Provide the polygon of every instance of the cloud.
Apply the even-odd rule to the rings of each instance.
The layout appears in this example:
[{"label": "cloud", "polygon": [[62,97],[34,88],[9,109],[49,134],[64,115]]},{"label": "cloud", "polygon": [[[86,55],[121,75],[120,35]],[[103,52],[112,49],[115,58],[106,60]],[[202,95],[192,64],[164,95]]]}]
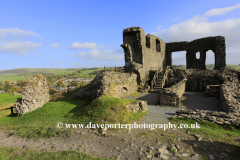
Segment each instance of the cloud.
[{"label": "cloud", "polygon": [[162,27],[162,25],[158,25],[157,28],[157,30],[160,30]]},{"label": "cloud", "polygon": [[67,48],[72,49],[102,49],[105,48],[101,45],[97,46],[96,45],[95,43],[87,43],[89,42],[83,43],[76,42],[72,44]]},{"label": "cloud", "polygon": [[[236,64],[240,63],[238,59],[232,57],[239,57],[240,51],[240,36],[236,36],[240,34],[240,17],[235,19],[232,18],[219,21],[210,21],[210,18],[217,15],[222,15],[226,13],[234,10],[240,8],[240,3],[236,4],[236,5],[229,7],[209,10],[202,15],[195,16],[187,20],[173,25],[166,29],[157,32],[153,32],[152,34],[162,39],[166,43],[170,42],[185,41],[190,41],[204,37],[215,36],[221,36],[219,35],[225,36],[226,46],[226,64]],[[184,58],[185,60],[185,54],[184,56],[179,53],[179,56],[175,55],[173,58],[177,64],[182,63],[186,64]],[[209,61],[214,62],[214,56],[209,56]],[[208,63],[208,57],[207,59],[206,63]]]},{"label": "cloud", "polygon": [[[22,38],[27,37],[34,37],[41,38],[40,35],[32,31],[27,31],[21,30],[17,28],[13,28],[7,29],[0,28],[0,53],[5,53],[9,54],[22,55],[27,54],[27,52],[36,52],[35,49],[41,47],[42,43],[34,43],[30,41],[21,41]],[[40,54],[36,54],[34,55],[38,55]]]},{"label": "cloud", "polygon": [[83,51],[78,54],[71,54],[72,57],[75,56],[79,58],[80,59],[88,61],[92,60],[103,61],[122,61],[124,60],[124,56],[122,55],[124,55],[123,50],[122,48],[117,48],[119,49],[111,50],[106,49],[104,50],[92,50],[89,52],[85,52]]},{"label": "cloud", "polygon": [[36,48],[40,48],[42,44],[43,43],[34,43],[29,41],[23,42],[15,41],[11,41],[13,42],[9,42],[4,44],[0,44],[0,53],[5,53],[19,55],[23,55],[27,53],[28,52],[36,52],[35,50]]},{"label": "cloud", "polygon": [[50,45],[48,46],[52,48],[56,48],[60,47],[60,45],[56,43],[54,43]]},{"label": "cloud", "polygon": [[181,18],[176,17],[171,21],[180,20],[181,20]]},{"label": "cloud", "polygon": [[0,40],[7,39],[11,37],[15,38],[26,37],[31,36],[41,38],[40,35],[35,33],[36,32],[31,31],[27,31],[21,30],[17,28],[6,29],[0,28]]},{"label": "cloud", "polygon": [[107,45],[107,48],[109,48],[113,46],[114,45]]},{"label": "cloud", "polygon": [[235,5],[230,7],[221,8],[217,9],[215,8],[210,10],[203,14],[203,16],[210,17],[216,16],[219,15],[225,15],[226,13],[234,10],[240,8],[240,3],[239,3]]}]

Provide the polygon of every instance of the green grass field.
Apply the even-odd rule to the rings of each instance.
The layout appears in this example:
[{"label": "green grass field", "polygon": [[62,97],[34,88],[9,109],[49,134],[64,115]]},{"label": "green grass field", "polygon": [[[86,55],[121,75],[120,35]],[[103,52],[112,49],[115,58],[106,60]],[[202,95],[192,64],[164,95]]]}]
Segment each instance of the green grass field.
[{"label": "green grass field", "polygon": [[[18,70],[20,71],[16,73],[16,71],[8,71],[12,73],[1,73],[1,70],[0,73],[0,81],[2,81],[3,82],[7,80],[13,82],[11,81],[25,80],[29,77],[31,77],[35,74],[47,73],[51,73],[56,75],[69,74],[73,74],[71,73],[75,72],[80,69],[80,70],[84,68],[68,69],[50,69],[44,68],[42,69],[24,69]],[[99,70],[103,70],[103,68],[97,68],[99,69],[94,69],[84,70],[79,74],[77,75],[83,76],[87,76],[94,71]],[[18,74],[22,74],[20,73],[24,73],[27,75],[21,76],[16,75]],[[94,75],[91,75],[91,77],[94,77]]]},{"label": "green grass field", "polygon": [[[18,95],[4,94],[0,94],[0,110],[2,110],[6,108],[8,108],[14,106],[14,102],[18,101],[17,100],[17,98],[21,98],[22,96],[23,95]],[[0,111],[0,117],[2,117],[6,115],[8,115],[12,112],[11,111],[9,108],[8,110]]]}]

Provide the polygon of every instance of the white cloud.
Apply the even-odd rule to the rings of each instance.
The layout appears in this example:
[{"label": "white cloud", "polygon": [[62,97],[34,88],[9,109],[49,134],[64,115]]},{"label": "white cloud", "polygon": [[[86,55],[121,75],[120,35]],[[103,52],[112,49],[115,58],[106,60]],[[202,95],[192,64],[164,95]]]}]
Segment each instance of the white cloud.
[{"label": "white cloud", "polygon": [[160,30],[162,27],[162,25],[158,25],[157,28],[157,30]]},{"label": "white cloud", "polygon": [[87,43],[89,42],[83,43],[76,42],[72,44],[70,44],[72,45],[67,48],[72,49],[102,49],[105,48],[101,45],[98,46],[94,43]]},{"label": "white cloud", "polygon": [[[191,41],[195,39],[212,36],[225,36],[226,46],[226,56],[227,64],[231,63],[236,64],[240,63],[238,59],[231,60],[229,59],[233,59],[227,55],[230,54],[236,54],[231,56],[235,57],[239,57],[240,49],[240,45],[239,47],[240,41],[240,28],[240,15],[238,19],[228,19],[220,21],[214,21],[210,22],[208,18],[217,15],[221,15],[234,10],[240,8],[240,3],[233,6],[224,8],[214,9],[211,10],[206,12],[201,16],[194,16],[194,17],[190,19],[173,25],[166,29],[164,29],[158,32],[153,32],[154,35],[157,36],[167,43],[169,42],[186,41]],[[228,53],[230,52],[227,51],[233,49],[237,50],[233,52]],[[178,62],[182,61],[180,58]]]},{"label": "white cloud", "polygon": [[48,46],[52,48],[56,48],[60,47],[60,45],[56,43],[54,43],[50,45]]},{"label": "white cloud", "polygon": [[107,45],[107,48],[109,48],[113,46],[114,45]]},{"label": "white cloud", "polygon": [[181,20],[181,18],[176,17],[171,21],[180,20]]},{"label": "white cloud", "polygon": [[23,55],[27,53],[28,52],[36,52],[35,50],[36,48],[40,48],[42,44],[43,43],[33,43],[29,41],[23,42],[15,41],[11,41],[13,42],[9,42],[4,44],[0,44],[0,53],[6,53],[19,55]]},{"label": "white cloud", "polygon": [[[17,28],[6,29],[0,28],[0,53],[14,54],[19,55],[23,55],[28,53],[26,52],[36,52],[35,49],[41,47],[42,43],[35,43],[28,41],[21,41],[22,38],[27,37],[34,37],[41,38],[40,35],[32,31],[27,31],[21,30]],[[36,54],[34,55],[38,55],[40,54]]]},{"label": "white cloud", "polygon": [[119,49],[111,50],[106,49],[104,50],[92,50],[89,52],[85,52],[83,51],[78,54],[73,54],[70,56],[75,56],[79,58],[80,59],[88,61],[93,60],[95,60],[100,61],[98,60],[107,61],[124,61],[124,57],[123,54],[124,56],[123,49],[121,48],[117,48]]},{"label": "white cloud", "polygon": [[240,3],[239,3],[235,5],[230,7],[220,8],[216,9],[216,8],[210,10],[203,14],[203,16],[214,17],[212,16],[221,15],[225,15],[226,13],[234,10],[240,8]]},{"label": "white cloud", "polygon": [[27,31],[21,30],[17,28],[6,29],[0,28],[0,40],[6,39],[10,37],[16,38],[30,36],[41,38],[40,35],[35,33],[36,32],[31,31]]}]

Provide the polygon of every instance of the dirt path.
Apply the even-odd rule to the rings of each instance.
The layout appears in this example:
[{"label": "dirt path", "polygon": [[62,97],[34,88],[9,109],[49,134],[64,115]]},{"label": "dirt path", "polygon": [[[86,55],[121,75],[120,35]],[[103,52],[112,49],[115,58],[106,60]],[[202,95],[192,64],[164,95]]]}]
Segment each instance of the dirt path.
[{"label": "dirt path", "polygon": [[[9,132],[0,130],[0,146],[7,146],[21,148],[25,149],[30,148],[33,150],[39,150],[44,152],[53,151],[75,150],[103,158],[110,158],[115,157],[120,160],[136,160],[140,158],[143,159],[167,159],[172,160],[185,159],[197,160],[200,155],[210,158],[214,157],[215,159],[224,160],[234,160],[231,156],[233,151],[230,149],[226,150],[225,148],[219,149],[218,146],[223,145],[219,142],[215,142],[205,137],[198,141],[197,135],[193,135],[189,132],[179,129],[175,130],[170,129],[166,130],[160,129],[155,130],[143,129],[134,129],[130,131],[126,130],[107,130],[108,137],[97,136],[97,130],[85,129],[75,129],[76,133],[75,132],[71,138],[63,137],[58,137],[46,139],[37,139],[39,140],[21,138],[14,136],[9,136]],[[157,101],[155,92],[148,94],[140,94],[140,96],[136,98],[132,97],[126,97],[126,99],[139,99],[148,101],[149,114],[144,117],[137,122],[138,124],[167,123],[168,121],[167,117],[171,116],[180,108],[156,106]],[[187,93],[186,98],[188,95],[190,101],[186,101],[187,104],[196,104],[196,102],[192,100],[191,94]],[[174,147],[176,148],[177,152],[169,151]],[[236,142],[237,145],[240,142]]]}]

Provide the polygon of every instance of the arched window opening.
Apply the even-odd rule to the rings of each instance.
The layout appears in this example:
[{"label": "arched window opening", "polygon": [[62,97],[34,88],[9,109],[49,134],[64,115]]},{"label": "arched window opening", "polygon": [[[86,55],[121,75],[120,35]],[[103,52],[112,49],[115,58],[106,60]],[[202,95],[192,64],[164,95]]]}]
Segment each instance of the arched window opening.
[{"label": "arched window opening", "polygon": [[200,59],[200,52],[197,52],[196,55],[196,59]]},{"label": "arched window opening", "polygon": [[206,53],[206,63],[205,63],[206,65],[206,69],[214,69],[215,65],[215,55],[213,51],[212,50],[208,50]]}]

